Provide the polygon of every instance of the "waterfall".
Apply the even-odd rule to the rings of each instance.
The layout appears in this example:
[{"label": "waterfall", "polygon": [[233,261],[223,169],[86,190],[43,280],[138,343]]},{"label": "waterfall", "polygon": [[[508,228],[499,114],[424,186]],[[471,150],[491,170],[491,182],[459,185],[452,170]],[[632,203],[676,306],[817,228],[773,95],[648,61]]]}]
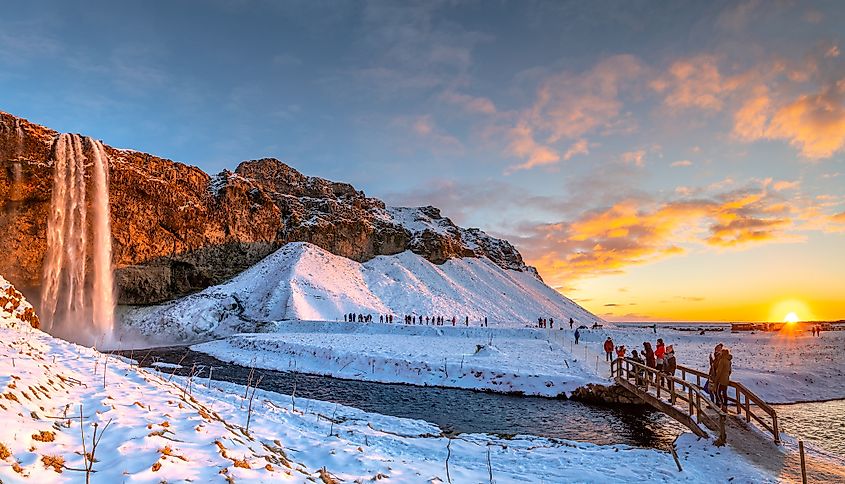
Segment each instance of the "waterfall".
[{"label": "waterfall", "polygon": [[[113,327],[115,305],[111,259],[111,237],[108,199],[108,157],[102,144],[92,139],[62,133],[56,141],[51,209],[47,232],[47,250],[45,255],[42,285],[41,311],[45,329],[52,334],[86,345],[111,342]],[[90,202],[93,221],[88,221],[89,201],[87,195],[86,170],[90,165],[92,169],[90,189],[92,196]],[[88,271],[89,259],[94,270]]]}]

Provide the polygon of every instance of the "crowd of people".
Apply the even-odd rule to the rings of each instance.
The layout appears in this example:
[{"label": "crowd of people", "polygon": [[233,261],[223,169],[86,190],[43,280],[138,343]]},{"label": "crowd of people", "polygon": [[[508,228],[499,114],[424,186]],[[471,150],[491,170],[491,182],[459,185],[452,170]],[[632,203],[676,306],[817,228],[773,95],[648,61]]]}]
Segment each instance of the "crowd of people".
[{"label": "crowd of people", "polygon": [[[456,315],[449,318],[442,316],[427,316],[412,314],[404,316],[404,324],[411,325],[426,325],[443,326],[451,323],[452,326],[456,326],[458,321]],[[343,322],[355,322],[364,323],[373,322],[373,316],[369,314],[348,313],[343,316]],[[383,314],[379,316],[379,323],[394,323],[394,316],[391,314]],[[484,327],[488,327],[488,319],[486,316],[481,320],[479,320],[479,326]],[[467,328],[470,324],[470,319],[467,315],[464,319],[464,323]]]}]

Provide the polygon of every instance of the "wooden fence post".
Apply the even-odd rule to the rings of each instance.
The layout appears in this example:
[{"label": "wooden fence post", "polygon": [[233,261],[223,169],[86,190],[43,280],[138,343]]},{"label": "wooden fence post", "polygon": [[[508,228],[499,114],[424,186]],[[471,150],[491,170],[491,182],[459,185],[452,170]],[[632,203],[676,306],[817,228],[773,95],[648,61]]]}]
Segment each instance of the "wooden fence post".
[{"label": "wooden fence post", "polygon": [[802,484],[807,484],[807,480],[805,462],[805,458],[803,441],[799,439],[799,446],[800,460],[802,479]]}]

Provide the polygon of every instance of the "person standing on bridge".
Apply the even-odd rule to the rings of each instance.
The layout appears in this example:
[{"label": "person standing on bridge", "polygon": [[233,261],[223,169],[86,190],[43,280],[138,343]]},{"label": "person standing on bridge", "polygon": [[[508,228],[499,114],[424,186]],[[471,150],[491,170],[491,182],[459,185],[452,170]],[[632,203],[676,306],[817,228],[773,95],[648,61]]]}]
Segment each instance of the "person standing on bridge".
[{"label": "person standing on bridge", "polygon": [[574,334],[575,344],[578,345],[580,337],[580,330],[578,329],[576,329]]},{"label": "person standing on bridge", "polygon": [[624,359],[626,355],[626,346],[622,345],[616,348],[616,350],[617,358]]},{"label": "person standing on bridge", "polygon": [[643,345],[644,350],[643,353],[645,357],[645,362],[647,366],[651,368],[655,368],[655,354],[650,343],[651,342],[644,342]]},{"label": "person standing on bridge", "polygon": [[663,339],[658,337],[655,352],[656,365],[655,366],[658,371],[662,372],[664,365],[665,349],[665,345]]},{"label": "person standing on bridge", "polygon": [[608,362],[612,361],[612,355],[614,348],[614,344],[610,336],[609,335],[604,343],[604,348],[606,355],[606,361]]},{"label": "person standing on bridge", "polygon": [[732,355],[727,347],[723,347],[720,355],[718,359],[717,371],[718,391],[718,397],[721,401],[721,405],[723,412],[727,412],[727,404],[728,402],[727,389],[730,382],[730,377],[732,370]]},{"label": "person standing on bridge", "polygon": [[713,354],[709,356],[710,367],[708,373],[708,381],[706,386],[706,390],[716,405],[721,405],[718,390],[718,375],[717,373],[719,361],[723,347],[723,343],[720,343],[715,346]]},{"label": "person standing on bridge", "polygon": [[670,346],[666,347],[665,354],[664,373],[673,377],[675,374],[677,364],[676,363],[676,357],[675,357],[673,345],[668,345]]},{"label": "person standing on bridge", "polygon": [[572,317],[570,317],[569,320],[570,329],[574,328],[573,327],[574,322]]}]

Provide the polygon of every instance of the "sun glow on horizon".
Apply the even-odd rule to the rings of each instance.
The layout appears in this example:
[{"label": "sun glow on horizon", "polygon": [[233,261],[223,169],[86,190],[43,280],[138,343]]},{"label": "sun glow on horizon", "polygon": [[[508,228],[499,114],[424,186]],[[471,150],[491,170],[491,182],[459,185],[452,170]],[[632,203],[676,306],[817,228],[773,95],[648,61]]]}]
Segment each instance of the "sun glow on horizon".
[{"label": "sun glow on horizon", "polygon": [[814,321],[815,317],[807,304],[802,301],[794,299],[780,301],[771,308],[769,316],[769,321],[780,321],[792,324],[802,321]]}]

